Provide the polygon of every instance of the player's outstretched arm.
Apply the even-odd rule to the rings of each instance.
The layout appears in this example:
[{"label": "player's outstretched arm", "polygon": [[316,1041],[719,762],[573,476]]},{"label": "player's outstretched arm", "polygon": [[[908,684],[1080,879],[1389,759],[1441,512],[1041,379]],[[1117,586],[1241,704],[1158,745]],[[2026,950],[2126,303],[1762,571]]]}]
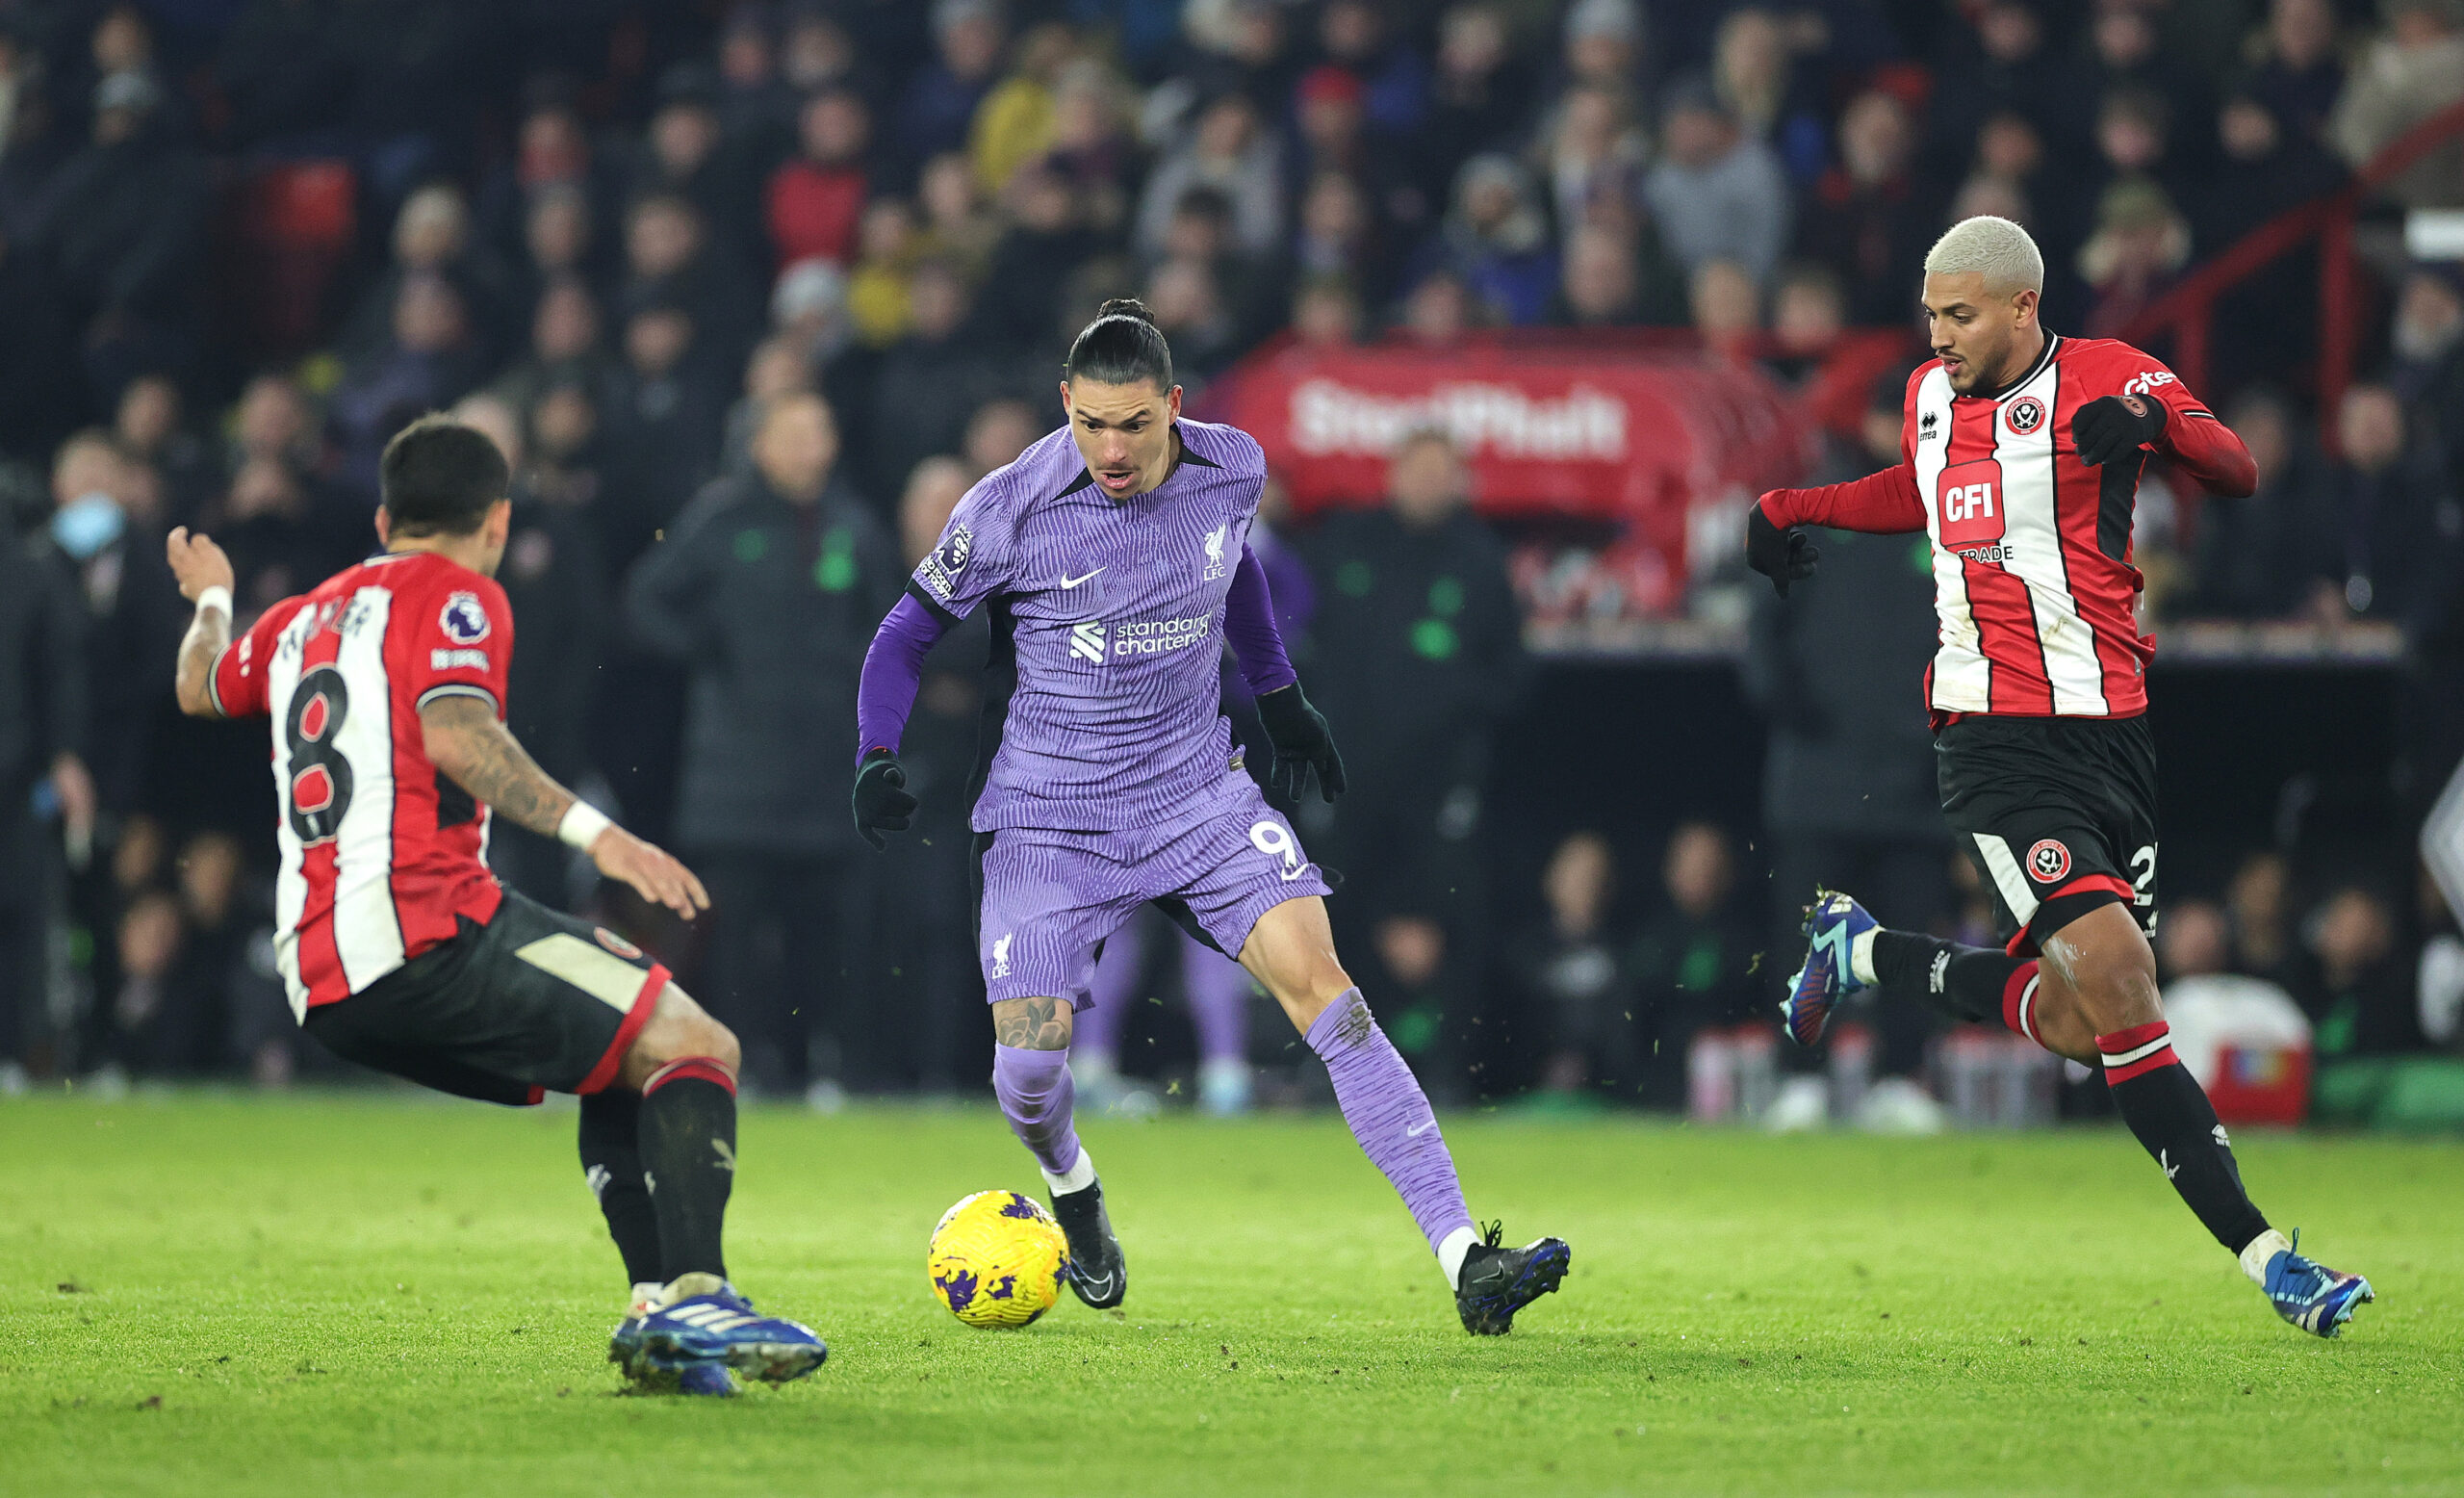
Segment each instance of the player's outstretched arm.
[{"label": "player's outstretched arm", "polygon": [[211,692],[210,680],[215,660],[230,640],[234,571],[224,552],[209,538],[181,527],[172,529],[167,539],[167,559],[182,595],[198,607],[180,646],[175,674],[175,697],[183,713],[207,718],[222,717]]},{"label": "player's outstretched arm", "polygon": [[1770,579],[1784,599],[1792,583],[1811,576],[1820,553],[1799,527],[1812,525],[1868,533],[1890,534],[1924,530],[1927,519],[1912,468],[1904,462],[1856,480],[1806,489],[1781,489],[1765,492],[1749,511],[1746,543],[1748,566]]},{"label": "player's outstretched arm", "polygon": [[424,746],[431,762],[464,790],[520,826],[585,850],[602,873],[629,885],[646,899],[689,919],[710,905],[706,891],[696,876],[672,855],[629,834],[546,775],[497,716],[492,704],[473,695],[441,696],[420,710]]}]

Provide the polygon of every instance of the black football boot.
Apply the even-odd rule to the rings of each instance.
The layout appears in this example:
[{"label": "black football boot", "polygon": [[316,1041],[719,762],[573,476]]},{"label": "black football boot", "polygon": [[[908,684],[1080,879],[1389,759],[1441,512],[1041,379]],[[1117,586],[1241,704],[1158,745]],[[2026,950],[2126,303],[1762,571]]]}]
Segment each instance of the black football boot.
[{"label": "black football boot", "polygon": [[1074,1292],[1089,1306],[1102,1310],[1120,1304],[1126,1293],[1125,1256],[1105,1211],[1101,1185],[1099,1179],[1077,1191],[1052,1196],[1052,1209],[1067,1239],[1070,1256],[1066,1278]]},{"label": "black football boot", "polygon": [[1539,1297],[1556,1290],[1570,1267],[1571,1247],[1559,1238],[1544,1237],[1519,1249],[1501,1248],[1502,1222],[1486,1226],[1484,1241],[1470,1248],[1459,1271],[1456,1298],[1458,1311],[1466,1330],[1476,1335],[1502,1335],[1510,1330],[1515,1313]]}]

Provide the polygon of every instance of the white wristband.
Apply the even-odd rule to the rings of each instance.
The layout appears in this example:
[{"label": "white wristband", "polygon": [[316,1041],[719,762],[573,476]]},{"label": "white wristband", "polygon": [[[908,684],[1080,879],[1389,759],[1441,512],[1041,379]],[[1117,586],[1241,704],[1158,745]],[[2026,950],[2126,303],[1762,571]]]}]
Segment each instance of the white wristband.
[{"label": "white wristband", "polygon": [[195,601],[195,607],[199,612],[209,609],[219,609],[227,619],[234,615],[233,595],[228,587],[220,585],[210,585],[202,590]]},{"label": "white wristband", "polygon": [[575,848],[587,851],[603,832],[614,824],[609,816],[577,798],[560,820],[556,834],[560,841]]}]

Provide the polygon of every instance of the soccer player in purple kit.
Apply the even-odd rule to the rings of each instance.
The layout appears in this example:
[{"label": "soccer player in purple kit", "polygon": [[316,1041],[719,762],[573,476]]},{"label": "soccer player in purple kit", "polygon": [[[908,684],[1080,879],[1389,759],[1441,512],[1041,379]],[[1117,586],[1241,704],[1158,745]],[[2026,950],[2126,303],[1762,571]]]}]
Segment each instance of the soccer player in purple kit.
[{"label": "soccer player in purple kit", "polygon": [[1040,1161],[1069,1245],[1071,1288],[1091,1307],[1119,1304],[1127,1278],[1094,1166],[1074,1133],[1067,1050],[1102,942],[1150,900],[1194,936],[1234,957],[1271,994],[1326,1066],[1345,1118],[1364,1150],[1396,1187],[1438,1258],[1468,1331],[1503,1334],[1518,1310],[1563,1279],[1571,1250],[1556,1237],[1505,1249],[1497,1227],[1478,1236],[1427,1098],[1337,960],[1322,898],[1330,888],[1245,770],[1221,708],[1218,664],[1228,640],[1274,747],[1273,784],[1297,796],[1313,772],[1329,802],[1344,789],[1344,770],[1323,718],[1307,703],[1277,633],[1267,579],[1246,540],[1267,474],[1259,444],[1233,427],[1183,420],[1168,347],[1142,303],[1108,300],[1070,349],[1060,391],[1069,423],[973,486],[875,636],[860,685],[855,819],[869,840],[908,828],[914,805],[896,753],[930,645],[979,606],[990,608],[993,675],[971,822],[980,889],[978,952],[996,1032],[994,1089],[1014,1130]]}]

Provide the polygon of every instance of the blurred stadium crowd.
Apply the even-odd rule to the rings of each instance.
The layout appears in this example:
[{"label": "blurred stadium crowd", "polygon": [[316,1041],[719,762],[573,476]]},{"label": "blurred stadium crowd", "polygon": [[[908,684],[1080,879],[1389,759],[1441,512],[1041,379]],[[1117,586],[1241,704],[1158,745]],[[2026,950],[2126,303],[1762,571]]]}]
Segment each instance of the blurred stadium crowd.
[{"label": "blurred stadium crowd", "polygon": [[[409,416],[454,408],[515,456],[513,726],[547,769],[697,863],[718,903],[691,932],[614,903],[557,846],[500,826],[494,855],[509,882],[643,935],[745,1036],[753,1082],[775,1095],[972,1090],[985,1071],[962,833],[982,638],[943,643],[909,738],[926,820],[886,857],[860,848],[845,812],[854,683],[869,634],[964,488],[1056,424],[1059,355],[1102,297],[1142,295],[1170,337],[1193,399],[1262,343],[1410,340],[1437,354],[1496,328],[1662,328],[1684,356],[1750,363],[1807,399],[1855,377],[1815,478],[1896,462],[1916,266],[1952,218],[1989,211],[2028,223],[2046,248],[2055,330],[2117,335],[2201,260],[2347,175],[2464,93],[2464,0],[1779,0],[1759,7],[1705,0],[807,0],[786,4],[365,0],[0,1],[0,1079],[315,1072],[271,976],[262,731],[179,720],[167,685],[184,612],[161,558],[169,525],[213,532],[238,563],[240,624],[366,551],[377,451]],[[1546,581],[1475,508],[1462,454],[1441,438],[1406,442],[1383,493],[1317,518],[1277,513],[1279,606],[1349,760],[1355,795],[1301,825],[1349,885],[1336,903],[1350,962],[1436,1092],[1751,1112],[1807,1097],[1757,1021],[1789,945],[1786,891],[1847,880],[1897,918],[1981,938],[1989,914],[1939,828],[1915,680],[1931,646],[1930,601],[1902,538],[1831,541],[1822,586],[1753,608],[1742,679],[1772,729],[1758,824],[1685,821],[1643,856],[1563,817],[1515,859],[1483,807],[1535,674],[1522,632]],[[2204,508],[2152,478],[2139,522],[2152,612],[2401,631],[2400,769],[2410,830],[2463,748],[2464,276],[2402,258],[2400,212],[2464,206],[2464,153],[2451,143],[2399,179],[2359,234],[2377,289],[2357,382],[2323,419],[2310,399],[2318,275],[2305,248],[2235,288],[2220,306],[2209,396],[2258,455],[2260,495]],[[2170,903],[2162,954],[2173,981],[2238,974],[2298,1008],[2323,1057],[2454,1046],[2464,947],[2406,843],[2364,878],[2297,866],[2266,847]],[[1277,1086],[1281,1021],[1244,1036],[1245,989],[1165,953],[1160,928],[1111,983],[1117,1098],[1201,1072],[1211,1106]],[[1920,1018],[1901,1014],[1828,1058],[1831,1108],[1923,1122],[1909,1077],[1956,1104],[1961,1084]],[[1732,573],[1706,563],[1673,612],[1742,600]],[[1906,332],[1888,367],[1840,362],[1855,328]],[[1194,1033],[1147,997],[1187,989]],[[1993,1052],[2031,1090],[2059,1074]]]}]

